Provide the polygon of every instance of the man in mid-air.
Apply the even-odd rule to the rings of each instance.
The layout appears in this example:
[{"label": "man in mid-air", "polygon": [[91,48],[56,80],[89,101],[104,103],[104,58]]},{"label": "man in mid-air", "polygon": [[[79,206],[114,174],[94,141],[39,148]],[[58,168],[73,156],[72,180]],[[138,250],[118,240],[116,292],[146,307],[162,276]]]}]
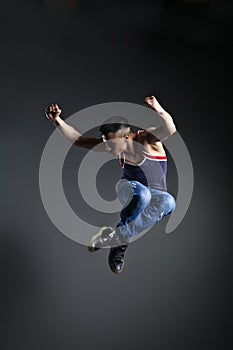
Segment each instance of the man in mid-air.
[{"label": "man in mid-air", "polygon": [[143,232],[148,230],[157,222],[170,213],[175,209],[175,200],[173,196],[167,192],[166,182],[167,162],[167,157],[162,142],[177,131],[172,118],[163,108],[154,96],[145,97],[145,104],[154,110],[159,117],[161,123],[161,127],[151,127],[145,130],[132,127],[124,117],[111,117],[101,125],[100,130],[102,137],[98,138],[83,136],[72,126],[68,125],[61,117],[61,108],[56,104],[52,104],[45,109],[46,116],[69,142],[76,146],[93,149],[98,152],[109,152],[119,159],[123,172],[121,180],[117,183],[116,188],[117,193],[122,206],[119,223],[114,227],[103,226],[97,234],[92,237],[88,249],[90,252],[94,252],[101,248],[110,247],[108,263],[112,272],[119,273],[123,270],[124,262],[125,252],[130,242]]}]

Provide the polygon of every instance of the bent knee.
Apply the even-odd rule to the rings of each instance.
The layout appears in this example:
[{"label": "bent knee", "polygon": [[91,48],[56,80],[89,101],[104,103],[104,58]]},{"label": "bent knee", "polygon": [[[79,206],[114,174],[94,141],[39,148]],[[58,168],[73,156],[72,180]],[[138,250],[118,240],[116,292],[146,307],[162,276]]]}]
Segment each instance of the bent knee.
[{"label": "bent knee", "polygon": [[135,195],[138,199],[139,197],[140,202],[144,204],[147,203],[149,203],[151,199],[151,193],[149,189],[145,186],[139,182],[137,181],[130,181],[132,186],[134,190],[134,197]]},{"label": "bent knee", "polygon": [[174,198],[171,194],[167,194],[166,203],[166,210],[167,214],[168,214],[174,211],[176,206],[176,202]]}]

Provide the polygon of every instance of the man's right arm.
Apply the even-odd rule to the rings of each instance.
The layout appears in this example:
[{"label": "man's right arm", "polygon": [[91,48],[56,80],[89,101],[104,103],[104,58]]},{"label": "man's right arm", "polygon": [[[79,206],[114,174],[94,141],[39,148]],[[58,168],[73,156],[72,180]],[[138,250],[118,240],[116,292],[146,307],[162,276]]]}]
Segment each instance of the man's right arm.
[{"label": "man's right arm", "polygon": [[98,139],[93,137],[82,136],[74,127],[68,124],[60,117],[61,111],[60,107],[56,104],[51,104],[51,105],[45,108],[45,112],[46,116],[52,123],[68,141],[72,143],[73,145],[89,149],[91,149],[95,146],[95,151],[101,152],[105,151],[105,146],[103,141],[102,138]]}]

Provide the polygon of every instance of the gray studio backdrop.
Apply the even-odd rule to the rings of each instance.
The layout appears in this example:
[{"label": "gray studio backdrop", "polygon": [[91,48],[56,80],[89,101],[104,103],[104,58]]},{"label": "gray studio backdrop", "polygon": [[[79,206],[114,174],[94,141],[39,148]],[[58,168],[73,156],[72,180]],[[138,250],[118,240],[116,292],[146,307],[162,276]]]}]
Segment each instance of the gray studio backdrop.
[{"label": "gray studio backdrop", "polygon": [[[229,165],[230,153],[230,139],[229,116],[231,112],[230,81],[232,58],[229,52],[232,43],[230,10],[224,3],[219,4],[209,1],[65,1],[11,1],[1,4],[1,162],[1,228],[0,243],[1,303],[1,349],[47,350],[54,349],[125,349],[192,350],[233,348],[230,336],[231,322],[230,312],[232,304],[230,242],[231,234],[229,193],[230,185]],[[40,160],[45,146],[54,129],[44,115],[44,106],[56,102],[62,106],[64,120],[82,109],[98,104],[116,102],[143,104],[144,97],[153,93],[172,115],[192,160],[195,182],[191,203],[183,220],[169,236],[164,232],[169,218],[164,219],[140,239],[132,244],[127,252],[125,270],[119,277],[112,274],[107,265],[107,253],[104,249],[91,256],[85,246],[69,239],[54,226],[47,215],[40,196],[39,181]],[[72,146],[65,159],[62,177],[66,198],[74,212],[85,215],[86,210],[77,185],[78,166],[86,151]],[[97,174],[97,188],[103,199],[113,201],[112,186],[121,174],[118,164],[113,160],[104,165]],[[168,190],[177,195],[178,183],[176,166],[169,150]],[[101,225],[101,218],[88,209],[93,225]],[[97,128],[88,132],[99,136]],[[108,217],[112,224],[116,218]],[[105,181],[111,177],[113,182]]]}]

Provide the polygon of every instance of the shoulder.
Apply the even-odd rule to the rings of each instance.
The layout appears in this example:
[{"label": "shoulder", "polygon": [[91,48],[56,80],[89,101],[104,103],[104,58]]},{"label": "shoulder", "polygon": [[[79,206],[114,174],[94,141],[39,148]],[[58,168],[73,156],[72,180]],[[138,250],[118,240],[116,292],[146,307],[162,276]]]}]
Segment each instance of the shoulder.
[{"label": "shoulder", "polygon": [[151,133],[154,132],[156,129],[156,127],[151,127],[144,130],[139,130],[138,134],[138,138],[140,143],[146,143],[144,142],[151,144],[155,144],[159,142],[161,143],[161,141],[154,135]]},{"label": "shoulder", "polygon": [[162,143],[156,136],[151,133],[152,132],[157,128],[153,127],[152,127],[145,130],[140,130],[138,137],[138,142],[142,144],[145,151],[153,155],[165,155],[165,151]]}]

